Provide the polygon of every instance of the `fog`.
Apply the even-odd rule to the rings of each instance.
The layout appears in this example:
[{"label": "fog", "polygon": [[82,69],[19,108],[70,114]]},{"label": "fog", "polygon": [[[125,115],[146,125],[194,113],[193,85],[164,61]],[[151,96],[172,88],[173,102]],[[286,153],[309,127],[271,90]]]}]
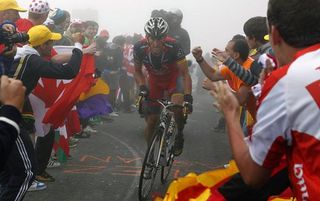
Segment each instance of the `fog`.
[{"label": "fog", "polygon": [[[213,47],[224,48],[228,40],[234,35],[239,33],[243,33],[242,27],[245,21],[251,17],[256,16],[265,16],[267,8],[267,0],[222,0],[220,1],[212,0],[125,0],[62,0],[48,0],[51,8],[60,8],[68,11],[77,18],[81,18],[78,14],[77,10],[82,9],[84,10],[89,9],[86,16],[81,19],[87,20],[90,18],[97,18],[101,29],[106,28],[112,37],[121,34],[143,33],[143,26],[150,16],[152,9],[161,9],[180,8],[183,12],[184,16],[182,24],[182,27],[188,30],[191,40],[191,46],[193,47],[198,45],[202,46],[205,51],[210,51]],[[18,0],[20,5],[27,8],[31,0]],[[89,16],[90,10],[94,14]]]}]

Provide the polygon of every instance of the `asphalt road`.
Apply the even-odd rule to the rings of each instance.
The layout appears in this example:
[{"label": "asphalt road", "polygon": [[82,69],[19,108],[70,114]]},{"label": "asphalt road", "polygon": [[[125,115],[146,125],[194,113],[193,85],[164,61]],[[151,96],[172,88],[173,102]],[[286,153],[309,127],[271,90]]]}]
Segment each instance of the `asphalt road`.
[{"label": "asphalt road", "polygon": [[[77,147],[71,150],[72,159],[60,167],[53,169],[48,169],[48,172],[55,177],[56,181],[52,183],[48,183],[48,187],[46,190],[34,192],[28,192],[24,200],[27,201],[138,201],[138,184],[142,161],[146,150],[146,144],[143,137],[144,120],[140,118],[137,113],[129,113],[131,114],[120,113],[120,117],[115,117],[112,123],[106,122],[96,127],[99,132],[91,135],[90,139],[81,139]],[[190,172],[200,173],[225,164],[231,158],[230,151],[226,135],[222,132],[215,132],[214,128],[220,116],[212,106],[212,99],[207,93],[200,95],[194,95],[194,113],[189,117],[187,125],[185,129],[185,139],[184,152],[180,157],[176,158],[170,177],[171,181],[176,177],[183,176]],[[157,180],[154,190],[154,194],[163,195],[169,184],[163,185]]]}]

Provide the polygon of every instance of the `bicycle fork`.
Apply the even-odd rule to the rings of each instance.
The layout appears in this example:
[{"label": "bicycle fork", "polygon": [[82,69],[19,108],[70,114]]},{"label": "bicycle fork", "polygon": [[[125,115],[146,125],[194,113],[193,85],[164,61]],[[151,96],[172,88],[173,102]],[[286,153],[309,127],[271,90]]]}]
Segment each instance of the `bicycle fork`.
[{"label": "bicycle fork", "polygon": [[162,129],[163,130],[161,134],[159,147],[159,151],[157,156],[156,165],[157,163],[157,168],[161,167],[159,166],[164,166],[165,164],[165,160],[164,162],[165,158],[164,155],[163,155],[165,151],[165,137],[167,130],[165,122],[161,122],[160,125],[160,126]]}]

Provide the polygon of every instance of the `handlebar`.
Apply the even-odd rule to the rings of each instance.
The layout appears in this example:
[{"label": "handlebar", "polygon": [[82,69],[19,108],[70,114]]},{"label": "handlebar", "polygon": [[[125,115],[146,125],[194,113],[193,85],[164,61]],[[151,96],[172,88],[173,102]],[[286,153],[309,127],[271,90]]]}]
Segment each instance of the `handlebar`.
[{"label": "handlebar", "polygon": [[139,114],[142,114],[142,100],[144,99],[148,101],[153,102],[159,103],[162,107],[167,109],[172,107],[173,108],[178,108],[182,109],[183,115],[183,116],[185,120],[186,121],[188,117],[188,112],[186,104],[181,105],[173,103],[172,102],[165,99],[153,99],[147,98],[141,95],[137,97],[136,105],[138,109]]}]

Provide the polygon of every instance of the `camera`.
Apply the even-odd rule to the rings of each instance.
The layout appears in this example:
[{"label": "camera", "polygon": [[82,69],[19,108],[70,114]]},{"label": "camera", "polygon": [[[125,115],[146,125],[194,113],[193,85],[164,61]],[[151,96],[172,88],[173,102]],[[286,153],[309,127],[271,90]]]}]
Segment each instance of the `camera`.
[{"label": "camera", "polygon": [[7,51],[10,51],[13,47],[14,44],[19,43],[23,43],[28,41],[29,39],[29,35],[26,33],[22,33],[14,32],[16,33],[11,33],[3,29],[0,29],[0,43],[5,45],[7,49]]}]

